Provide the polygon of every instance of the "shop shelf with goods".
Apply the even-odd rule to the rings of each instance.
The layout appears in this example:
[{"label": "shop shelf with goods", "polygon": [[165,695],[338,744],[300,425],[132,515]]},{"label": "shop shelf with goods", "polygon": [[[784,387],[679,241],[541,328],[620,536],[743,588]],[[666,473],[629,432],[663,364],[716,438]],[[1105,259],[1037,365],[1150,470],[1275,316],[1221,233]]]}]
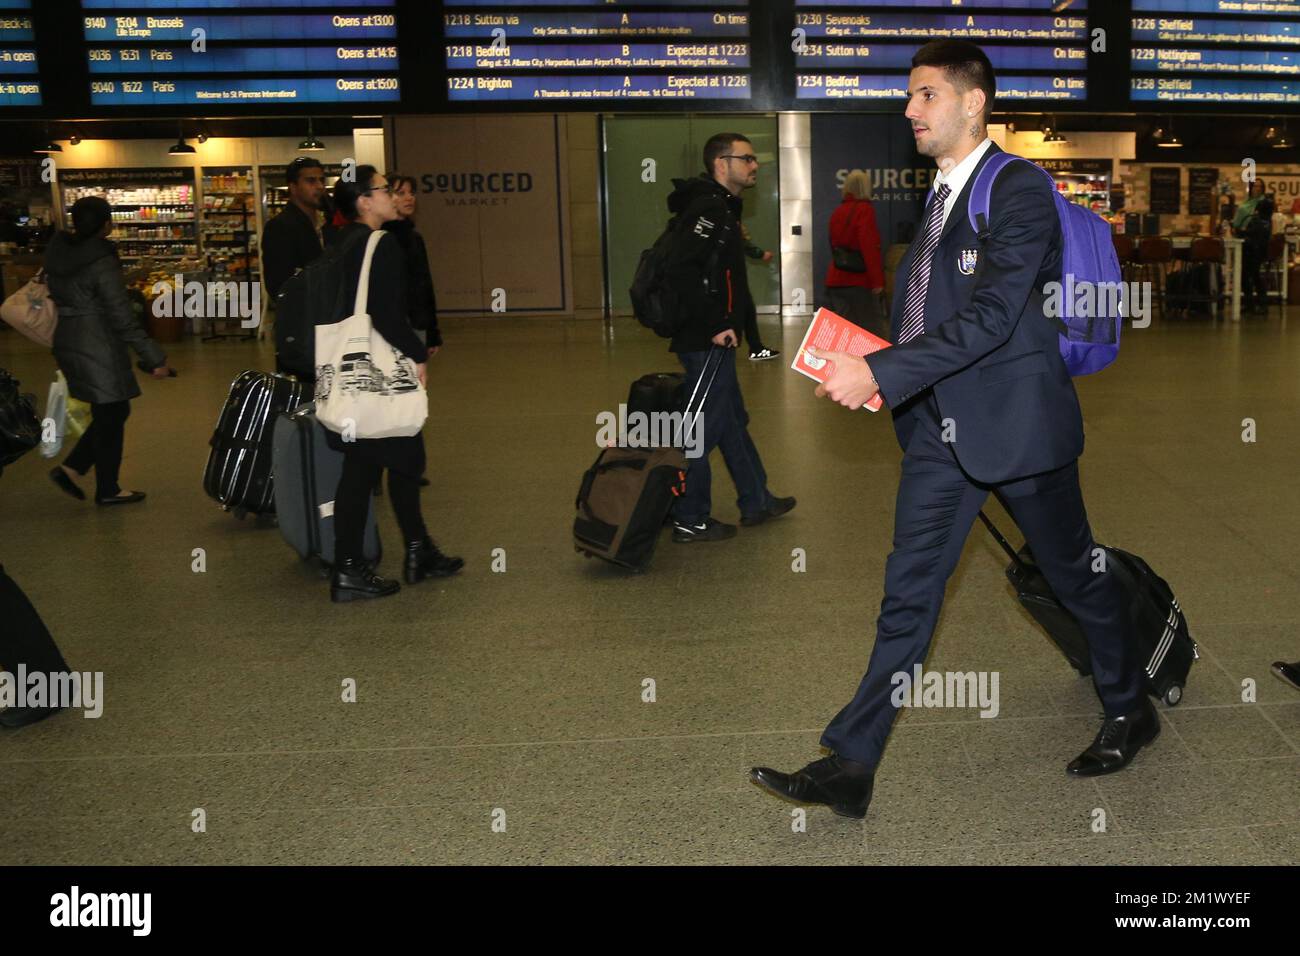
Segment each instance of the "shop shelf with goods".
[{"label": "shop shelf with goods", "polygon": [[1072,203],[1080,204],[1107,219],[1111,212],[1112,161],[1108,159],[1053,158],[1033,160],[1052,175],[1058,192]]},{"label": "shop shelf with goods", "polygon": [[[246,166],[202,167],[201,174],[201,215],[200,234],[209,273],[216,283],[259,283],[260,277],[253,169]],[[256,332],[243,328],[238,314],[221,310],[223,315],[209,314],[206,320],[204,342],[225,338],[253,338]]]},{"label": "shop shelf with goods", "polygon": [[179,167],[165,167],[155,169],[66,169],[59,172],[59,183],[64,228],[72,229],[71,210],[76,201],[87,196],[99,196],[109,202],[113,223],[112,238],[123,262],[136,265],[145,260],[177,262],[198,255],[193,170]]}]

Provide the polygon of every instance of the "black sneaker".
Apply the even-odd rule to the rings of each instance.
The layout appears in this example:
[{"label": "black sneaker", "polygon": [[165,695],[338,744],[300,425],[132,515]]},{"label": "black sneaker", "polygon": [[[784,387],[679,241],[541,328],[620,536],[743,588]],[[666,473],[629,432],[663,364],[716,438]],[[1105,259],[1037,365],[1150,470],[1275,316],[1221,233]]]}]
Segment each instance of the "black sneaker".
[{"label": "black sneaker", "polygon": [[762,361],[771,360],[779,357],[781,353],[779,350],[775,350],[764,348],[750,353],[749,358],[752,361]]},{"label": "black sneaker", "polygon": [[690,524],[678,522],[674,522],[672,540],[676,543],[687,543],[701,541],[716,541],[728,539],[734,537],[737,532],[735,526],[718,521],[709,516],[703,522]]},{"label": "black sneaker", "polygon": [[783,498],[773,498],[763,510],[757,513],[742,515],[741,524],[747,527],[758,525],[771,518],[779,517],[791,511],[796,506],[796,498],[791,496]]}]

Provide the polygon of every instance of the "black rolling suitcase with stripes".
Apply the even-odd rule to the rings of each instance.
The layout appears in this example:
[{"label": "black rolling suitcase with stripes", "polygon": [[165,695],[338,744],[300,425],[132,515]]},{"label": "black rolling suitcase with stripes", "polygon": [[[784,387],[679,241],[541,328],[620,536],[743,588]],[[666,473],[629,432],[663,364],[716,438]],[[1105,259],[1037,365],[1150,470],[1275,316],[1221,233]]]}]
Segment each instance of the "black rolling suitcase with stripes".
[{"label": "black rolling suitcase with stripes", "polygon": [[275,514],[272,472],[272,432],[276,418],[309,399],[311,386],[292,377],[250,370],[240,373],[233,382],[210,442],[211,449],[203,479],[205,492],[225,509],[233,511],[241,519],[245,513]]},{"label": "black rolling suitcase with stripes", "polygon": [[[1108,572],[1115,573],[1129,598],[1132,633],[1137,641],[1148,692],[1172,707],[1180,702],[1192,663],[1200,656],[1180,607],[1168,584],[1139,557],[1119,549],[1104,546]],[[1005,572],[1021,603],[1047,633],[1080,675],[1091,676],[1090,654],[1086,638],[1074,616],[1059,602],[1036,564],[1027,545],[1017,552],[981,510],[979,517],[1012,561]]]}]

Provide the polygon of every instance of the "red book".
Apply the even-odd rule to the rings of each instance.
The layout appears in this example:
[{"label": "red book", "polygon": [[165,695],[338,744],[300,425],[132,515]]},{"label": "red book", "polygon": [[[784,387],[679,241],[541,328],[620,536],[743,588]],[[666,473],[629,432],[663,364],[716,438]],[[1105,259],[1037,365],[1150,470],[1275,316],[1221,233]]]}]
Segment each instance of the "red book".
[{"label": "red book", "polygon": [[[791,368],[820,383],[827,381],[831,373],[828,361],[807,354],[807,348],[811,347],[821,352],[837,351],[859,356],[865,356],[891,346],[889,342],[860,327],[825,308],[820,308],[814,316],[797,351]],[[863,406],[874,412],[879,410],[883,404],[882,396],[878,393]]]}]

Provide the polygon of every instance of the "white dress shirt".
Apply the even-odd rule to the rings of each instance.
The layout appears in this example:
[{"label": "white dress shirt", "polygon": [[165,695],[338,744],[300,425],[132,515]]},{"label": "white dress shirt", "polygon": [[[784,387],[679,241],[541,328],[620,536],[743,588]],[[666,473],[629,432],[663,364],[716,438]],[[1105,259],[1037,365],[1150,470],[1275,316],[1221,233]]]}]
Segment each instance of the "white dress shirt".
[{"label": "white dress shirt", "polygon": [[941,231],[958,197],[983,156],[992,144],[992,140],[987,137],[969,154],[946,174],[940,173],[935,177],[934,186],[936,190],[939,183],[946,183],[951,191],[944,202],[944,210]]}]

